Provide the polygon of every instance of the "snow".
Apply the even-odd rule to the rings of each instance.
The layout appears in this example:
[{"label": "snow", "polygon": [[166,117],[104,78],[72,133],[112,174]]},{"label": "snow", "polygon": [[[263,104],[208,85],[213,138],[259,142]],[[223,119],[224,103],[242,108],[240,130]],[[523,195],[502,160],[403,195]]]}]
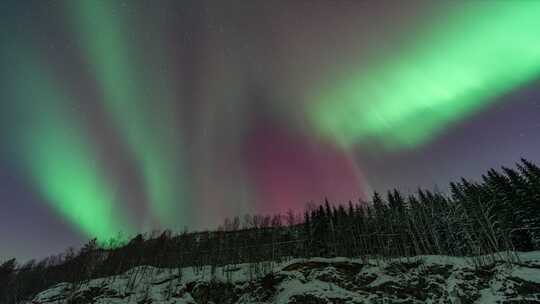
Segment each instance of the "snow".
[{"label": "snow", "polygon": [[[215,304],[220,303],[222,297],[233,295],[229,300],[237,304],[272,303],[281,304],[311,301],[316,298],[318,303],[427,303],[463,303],[467,298],[479,304],[540,299],[540,252],[517,253],[511,263],[499,261],[503,254],[497,255],[499,262],[480,269],[474,267],[474,259],[431,255],[397,259],[363,259],[331,258],[295,259],[282,263],[272,263],[270,268],[253,279],[253,265],[243,264],[215,268],[213,272],[209,265],[198,270],[191,267],[180,269],[162,269],[146,266],[136,267],[120,275],[92,280],[78,286],[65,283],[59,284],[38,294],[31,303],[42,304],[60,304],[71,298],[92,296],[92,303],[105,304],[157,303],[162,304],[194,304],[201,295],[216,292],[219,300],[213,300]],[[263,289],[263,276],[274,274],[273,287]],[[221,293],[224,288],[229,288],[229,294]],[[521,294],[523,288],[531,289]]]},{"label": "snow", "polygon": [[510,276],[519,278],[523,280],[540,284],[540,269],[527,268],[523,267],[518,267],[514,269],[513,269]]}]

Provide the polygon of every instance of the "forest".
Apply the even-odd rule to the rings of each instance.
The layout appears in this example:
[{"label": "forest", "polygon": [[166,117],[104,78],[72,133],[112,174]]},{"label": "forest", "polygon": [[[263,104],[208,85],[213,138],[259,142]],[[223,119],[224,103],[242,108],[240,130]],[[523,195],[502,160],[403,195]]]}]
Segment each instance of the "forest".
[{"label": "forest", "polygon": [[308,204],[303,213],[288,212],[283,215],[248,215],[227,219],[216,231],[182,232],[163,231],[137,235],[128,241],[110,240],[105,243],[94,238],[78,250],[70,248],[66,252],[37,261],[33,260],[19,264],[16,259],[0,261],[0,303],[17,303],[30,298],[38,292],[61,282],[81,283],[94,278],[112,276],[141,265],[177,269],[188,267],[199,269],[206,265],[213,267],[249,263],[253,266],[254,276],[270,263],[300,257],[337,257],[378,258],[407,257],[419,255],[480,256],[489,257],[477,263],[487,263],[509,252],[540,250],[540,167],[523,158],[514,168],[489,169],[479,181],[463,179],[451,183],[446,194],[419,188],[416,193],[404,195],[396,189],[383,194],[375,192],[370,202],[330,202],[326,200],[319,204]]}]

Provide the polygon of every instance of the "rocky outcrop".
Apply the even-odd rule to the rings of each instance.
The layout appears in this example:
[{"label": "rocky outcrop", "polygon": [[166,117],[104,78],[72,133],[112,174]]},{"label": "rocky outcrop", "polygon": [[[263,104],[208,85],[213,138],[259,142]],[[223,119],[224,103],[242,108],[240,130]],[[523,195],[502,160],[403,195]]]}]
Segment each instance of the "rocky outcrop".
[{"label": "rocky outcrop", "polygon": [[236,304],[267,303],[292,304],[309,303],[316,304],[391,303],[540,303],[540,251],[514,256],[519,258],[511,262],[500,260],[485,266],[475,266],[474,259],[437,256],[422,256],[413,258],[386,260],[363,260],[339,258],[327,259],[292,260],[281,264],[270,263],[263,268],[269,271],[254,276],[254,265],[238,265],[234,267],[192,269],[159,269],[151,267],[137,267],[121,275],[75,284],[62,283],[37,295],[30,303],[37,304],[71,304],[104,303],[129,304],[174,303]]}]

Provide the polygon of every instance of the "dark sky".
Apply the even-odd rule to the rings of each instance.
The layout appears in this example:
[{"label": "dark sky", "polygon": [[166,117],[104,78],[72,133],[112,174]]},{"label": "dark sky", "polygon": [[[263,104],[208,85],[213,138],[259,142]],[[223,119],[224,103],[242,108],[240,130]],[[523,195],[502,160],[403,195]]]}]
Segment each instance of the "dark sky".
[{"label": "dark sky", "polygon": [[[78,246],[89,237],[110,238],[121,230],[124,235],[155,229],[214,228],[227,217],[249,213],[271,213],[302,210],[307,202],[321,202],[325,196],[336,202],[368,198],[373,191],[384,191],[396,187],[408,194],[422,187],[446,191],[449,182],[464,177],[476,179],[490,167],[511,166],[522,157],[540,163],[540,67],[498,57],[495,68],[485,68],[486,57],[525,50],[504,46],[514,43],[505,35],[490,37],[492,43],[470,50],[484,54],[473,59],[453,53],[453,47],[439,53],[433,45],[419,43],[432,24],[438,40],[451,46],[461,41],[437,21],[477,3],[482,11],[494,11],[491,15],[467,16],[457,22],[479,19],[477,34],[497,12],[499,2],[470,1],[441,4],[425,1],[311,1],[80,1],[1,1],[0,6],[0,260],[12,256],[24,259],[58,253],[70,246]],[[417,112],[414,97],[422,95],[423,85],[409,92],[406,79],[388,77],[403,67],[404,61],[437,79],[437,87],[462,94]],[[474,94],[450,72],[457,57],[465,62],[483,88]],[[408,146],[394,144],[407,135],[404,129],[423,125],[427,121],[434,121],[421,139]],[[328,101],[332,109],[323,113],[324,121],[335,122],[330,135],[312,110],[325,102],[323,96],[335,96]],[[371,116],[360,116],[373,110],[378,116],[373,127],[386,126],[364,138]],[[410,113],[403,131],[389,119],[402,111]],[[354,100],[345,89],[352,84],[359,97],[371,96],[369,100]],[[497,78],[501,70],[513,73],[505,86]],[[372,80],[383,90],[376,95],[369,95]],[[447,62],[448,75],[431,62]],[[351,140],[343,145],[340,132],[350,135]],[[385,102],[398,106],[383,113]],[[463,26],[448,21],[457,34]],[[447,109],[457,109],[454,115],[445,115]],[[514,16],[502,16],[512,25]],[[352,126],[340,121],[354,121]]]}]

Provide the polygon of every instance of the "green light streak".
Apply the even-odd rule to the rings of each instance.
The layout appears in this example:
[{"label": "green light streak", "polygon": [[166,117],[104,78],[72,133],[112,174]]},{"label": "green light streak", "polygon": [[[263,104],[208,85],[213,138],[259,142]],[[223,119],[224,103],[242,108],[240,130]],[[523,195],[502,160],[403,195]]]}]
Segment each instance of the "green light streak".
[{"label": "green light streak", "polygon": [[308,116],[321,134],[333,138],[345,146],[374,140],[393,150],[415,147],[425,143],[441,133],[451,124],[467,117],[495,102],[497,97],[537,77],[540,71],[540,1],[481,1],[467,3],[466,7],[452,13],[449,18],[435,24],[422,34],[412,44],[372,64],[358,67],[353,76],[338,80],[331,88],[315,94],[315,106],[308,108]]},{"label": "green light streak", "polygon": [[44,197],[64,219],[90,237],[96,237],[101,241],[105,241],[115,236],[121,231],[129,233],[133,232],[130,225],[117,207],[114,193],[99,166],[92,144],[84,139],[89,137],[73,117],[74,112],[70,112],[69,99],[57,85],[57,81],[41,68],[33,58],[20,49],[9,54],[17,54],[10,63],[10,88],[12,99],[12,114],[18,122],[12,131],[16,136],[13,148],[15,155],[28,175],[30,180]]},{"label": "green light streak", "polygon": [[[125,31],[122,19],[122,9],[116,6],[110,1],[67,1],[74,27],[81,38],[81,45],[104,96],[104,104],[116,122],[137,161],[143,175],[143,181],[150,201],[153,214],[164,227],[171,228],[178,228],[188,223],[189,215],[181,208],[180,199],[187,199],[182,176],[181,147],[174,145],[179,142],[179,132],[174,126],[173,112],[164,105],[172,99],[166,87],[162,85],[159,92],[153,87],[160,75],[142,65],[138,58],[143,56],[130,51],[138,48],[131,45],[136,39],[134,31]],[[143,50],[146,46],[140,46]]]}]

